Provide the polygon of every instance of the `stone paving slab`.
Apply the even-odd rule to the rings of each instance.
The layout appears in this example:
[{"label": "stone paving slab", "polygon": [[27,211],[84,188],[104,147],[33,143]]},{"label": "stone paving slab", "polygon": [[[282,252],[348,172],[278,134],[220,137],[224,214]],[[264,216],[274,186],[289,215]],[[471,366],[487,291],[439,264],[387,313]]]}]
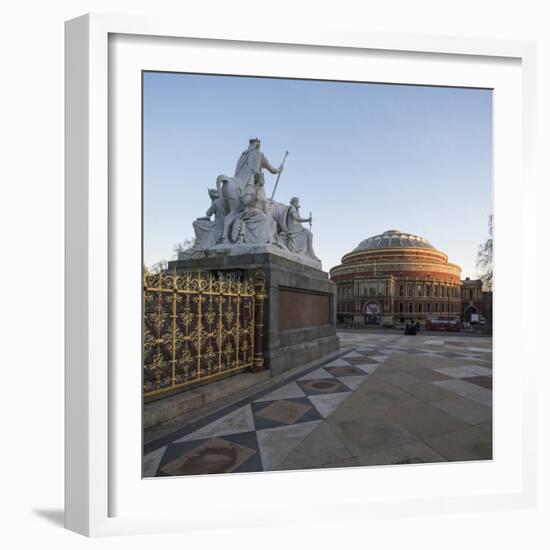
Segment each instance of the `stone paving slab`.
[{"label": "stone paving slab", "polygon": [[415,369],[411,370],[407,370],[408,373],[416,377],[417,379],[425,381],[436,381],[445,380],[449,379],[449,377],[434,370],[430,369]]},{"label": "stone paving slab", "polygon": [[376,378],[394,386],[401,387],[413,384],[421,381],[421,379],[412,374],[405,372],[385,373],[384,371],[380,371],[375,374]]},{"label": "stone paving slab", "polygon": [[386,449],[417,440],[416,436],[389,418],[381,412],[372,411],[367,414],[357,415],[357,410],[345,403],[326,419],[332,429],[354,456],[359,456]]},{"label": "stone paving slab", "polygon": [[476,427],[482,431],[488,436],[492,438],[493,429],[493,425],[492,420],[491,421],[487,421],[480,424],[477,424]]},{"label": "stone paving slab", "polygon": [[352,403],[358,403],[354,412],[359,416],[363,410],[371,409],[382,410],[394,407],[418,403],[421,401],[409,393],[383,381],[380,377],[373,377],[369,378],[356,390],[357,394],[356,398],[348,403],[348,407]]},{"label": "stone paving slab", "polygon": [[473,383],[482,387],[492,390],[492,376],[477,376],[475,377],[470,377],[466,379],[465,380],[470,383]]},{"label": "stone paving slab", "polygon": [[456,397],[456,394],[443,388],[439,387],[432,383],[428,382],[419,382],[421,383],[409,384],[401,386],[401,389],[406,392],[423,401],[428,402],[441,401],[447,399],[452,399]]},{"label": "stone paving slab", "polygon": [[210,437],[220,436],[252,431],[254,430],[254,420],[251,406],[247,405],[232,412],[209,424],[203,428],[195,431],[183,437],[176,439],[173,443],[179,443],[192,440],[202,439],[206,439]]},{"label": "stone paving slab", "polygon": [[323,418],[327,418],[336,408],[342,404],[344,400],[348,398],[351,392],[341,392],[341,393],[325,395],[317,395],[309,396],[309,400],[316,408]]},{"label": "stone paving slab", "polygon": [[284,426],[272,429],[258,430],[257,435],[263,468],[267,471],[275,469],[290,453],[297,446],[319,425],[320,421],[315,421],[311,422],[303,423],[298,426]]},{"label": "stone paving slab", "polygon": [[411,464],[422,463],[444,462],[448,460],[438,453],[432,448],[420,441],[396,447],[387,450],[357,457],[358,464],[363,466],[382,465]]},{"label": "stone paving slab", "polygon": [[449,414],[469,424],[474,425],[490,421],[492,417],[492,408],[472,401],[465,398],[458,398],[455,396],[454,398],[433,402],[432,405],[439,408]]},{"label": "stone paving slab", "polygon": [[492,456],[492,359],[490,339],[441,335],[404,336],[395,332],[386,334],[349,332],[341,333],[342,351],[326,360],[313,363],[280,381],[262,385],[262,389],[205,416],[194,416],[190,423],[170,423],[177,428],[158,439],[146,438],[143,475],[147,477],[278,470],[432,463],[465,460],[490,460]]},{"label": "stone paving slab", "polygon": [[455,393],[460,396],[465,397],[471,400],[487,406],[492,406],[492,391],[486,388],[480,387],[479,385],[470,383],[464,380],[458,379],[449,380],[433,382],[436,385]]},{"label": "stone paving slab", "polygon": [[448,376],[451,378],[465,378],[479,376],[486,376],[491,375],[491,370],[485,367],[477,365],[464,365],[466,366],[461,366],[440,368],[434,369],[435,371]]},{"label": "stone paving slab", "polygon": [[360,466],[357,457],[350,457],[352,458],[347,458],[327,463],[321,466],[324,468],[347,468]]},{"label": "stone paving slab", "polygon": [[334,376],[331,374],[323,368],[319,368],[299,378],[298,380],[309,380],[314,379],[331,378]]},{"label": "stone paving slab", "polygon": [[478,427],[470,427],[463,430],[445,434],[427,440],[425,442],[450,461],[487,460],[492,460],[492,439],[490,434],[485,430]]},{"label": "stone paving slab", "polygon": [[266,401],[270,401],[280,399],[300,397],[304,397],[305,395],[304,391],[298,386],[296,382],[292,382],[270,393],[263,396],[256,400],[256,402]]},{"label": "stone paving slab", "polygon": [[404,354],[397,356],[393,355],[380,366],[380,373],[403,372],[409,373],[415,370],[427,370],[431,371],[437,367],[452,367],[457,365],[454,359],[437,358],[435,360],[431,357],[421,356],[409,356]]},{"label": "stone paving slab", "polygon": [[384,410],[384,414],[393,421],[419,438],[425,440],[432,437],[460,430],[468,427],[468,424],[454,416],[450,415],[428,403],[421,403]]},{"label": "stone paving slab", "polygon": [[341,441],[328,423],[324,422],[317,427],[288,455],[286,459],[279,464],[276,470],[299,469],[318,468],[325,464],[353,457],[352,453]]}]

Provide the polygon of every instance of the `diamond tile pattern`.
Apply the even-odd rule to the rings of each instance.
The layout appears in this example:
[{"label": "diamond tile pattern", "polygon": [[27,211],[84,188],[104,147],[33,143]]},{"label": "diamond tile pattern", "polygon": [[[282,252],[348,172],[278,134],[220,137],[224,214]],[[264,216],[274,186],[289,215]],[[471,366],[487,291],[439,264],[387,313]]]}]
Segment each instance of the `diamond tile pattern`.
[{"label": "diamond tile pattern", "polygon": [[313,407],[305,399],[301,401],[295,400],[283,400],[273,401],[259,409],[255,407],[255,414],[256,426],[259,420],[264,419],[280,424],[289,425],[294,424],[307,413],[312,411]]},{"label": "diamond tile pattern", "polygon": [[436,335],[411,337],[400,335],[349,331],[341,334],[342,352],[340,356],[318,364],[249,397],[190,423],[144,445],[143,477],[179,476],[325,467],[347,467],[355,465],[406,464],[452,460],[476,460],[492,458],[492,357],[490,340]]}]

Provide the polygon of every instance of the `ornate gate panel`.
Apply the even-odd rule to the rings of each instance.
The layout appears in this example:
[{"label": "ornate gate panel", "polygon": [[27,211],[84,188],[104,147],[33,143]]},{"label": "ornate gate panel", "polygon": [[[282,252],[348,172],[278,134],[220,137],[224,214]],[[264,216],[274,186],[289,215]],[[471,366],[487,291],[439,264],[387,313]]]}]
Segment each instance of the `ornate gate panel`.
[{"label": "ornate gate panel", "polygon": [[143,380],[145,397],[158,395],[200,382],[214,380],[228,374],[263,365],[261,342],[263,303],[265,296],[265,275],[259,270],[253,279],[239,280],[219,278],[197,272],[144,274],[143,305]]}]

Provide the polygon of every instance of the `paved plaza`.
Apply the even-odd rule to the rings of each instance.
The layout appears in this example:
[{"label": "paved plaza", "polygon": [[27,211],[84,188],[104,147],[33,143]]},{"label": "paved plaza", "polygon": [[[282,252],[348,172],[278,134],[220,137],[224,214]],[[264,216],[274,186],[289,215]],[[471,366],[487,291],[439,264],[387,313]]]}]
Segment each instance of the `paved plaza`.
[{"label": "paved plaza", "polygon": [[456,461],[487,460],[492,459],[492,338],[422,332],[415,336],[404,336],[401,332],[344,331],[340,333],[341,351],[330,359],[304,369],[203,417],[172,423],[173,430],[153,440],[146,436],[143,476],[147,477],[215,473],[244,472]]}]

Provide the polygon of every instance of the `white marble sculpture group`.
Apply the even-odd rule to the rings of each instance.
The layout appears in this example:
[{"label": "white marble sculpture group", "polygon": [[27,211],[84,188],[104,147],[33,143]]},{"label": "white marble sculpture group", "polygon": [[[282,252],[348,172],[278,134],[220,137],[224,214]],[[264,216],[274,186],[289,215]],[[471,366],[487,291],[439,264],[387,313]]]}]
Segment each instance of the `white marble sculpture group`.
[{"label": "white marble sculpture group", "polygon": [[283,170],[283,164],[277,168],[273,167],[260,149],[261,141],[256,138],[249,140],[249,148],[242,153],[237,163],[234,176],[219,175],[216,179],[216,189],[208,189],[211,205],[205,216],[194,220],[195,241],[193,247],[180,254],[185,258],[195,257],[202,252],[229,249],[241,253],[267,246],[296,260],[320,268],[320,262],[314,252],[312,243],[313,237],[312,232],[301,225],[305,222],[311,224],[313,218],[300,218],[300,206],[298,197],[293,197],[289,204],[279,203],[265,196],[263,168],[274,174],[280,174]]}]

